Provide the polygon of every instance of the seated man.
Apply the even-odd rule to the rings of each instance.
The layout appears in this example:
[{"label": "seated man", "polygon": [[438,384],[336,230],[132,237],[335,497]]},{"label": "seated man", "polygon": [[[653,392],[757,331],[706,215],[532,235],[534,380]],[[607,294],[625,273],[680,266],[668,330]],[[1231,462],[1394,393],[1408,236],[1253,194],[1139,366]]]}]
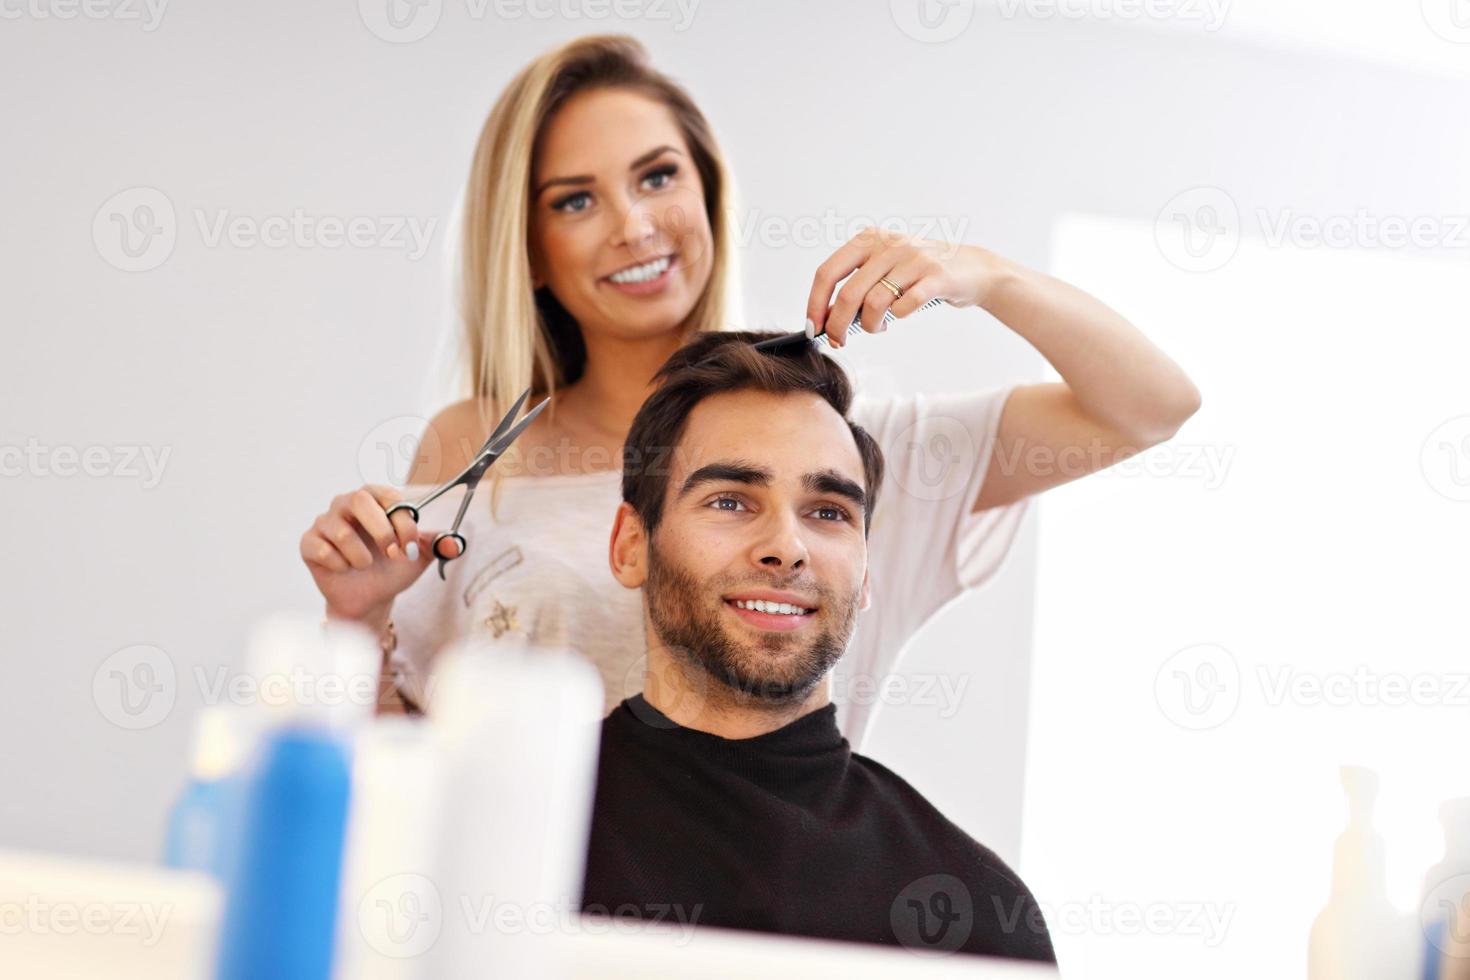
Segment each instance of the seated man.
[{"label": "seated man", "polygon": [[1013,870],[945,817],[893,771],[853,751],[839,731],[824,679],[845,650],[859,611],[868,607],[867,530],[884,464],[872,436],[846,419],[852,389],[841,368],[810,345],[777,354],[758,353],[749,344],[764,334],[730,333],[702,335],[668,360],[626,437],[623,494],[609,543],[612,572],[626,588],[642,588],[648,653],[643,693],[624,700],[605,720],[583,898],[583,912],[661,918],[685,923],[1054,961],[1049,935],[1034,898]]}]

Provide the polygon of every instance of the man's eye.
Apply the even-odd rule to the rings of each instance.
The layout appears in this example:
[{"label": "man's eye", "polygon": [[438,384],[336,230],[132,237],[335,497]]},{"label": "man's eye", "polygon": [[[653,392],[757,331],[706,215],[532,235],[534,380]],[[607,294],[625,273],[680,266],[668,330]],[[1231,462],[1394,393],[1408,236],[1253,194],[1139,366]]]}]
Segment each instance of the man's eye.
[{"label": "man's eye", "polygon": [[836,516],[825,519],[837,521],[844,521],[848,520],[850,515],[842,508],[832,505],[824,505],[818,508],[817,513],[830,513]]},{"label": "man's eye", "polygon": [[[738,498],[730,496],[720,496],[711,501],[711,505],[714,505],[714,509],[733,511],[738,507],[741,506],[741,502]],[[720,507],[718,505],[723,503],[730,503],[736,505],[736,507]]]}]

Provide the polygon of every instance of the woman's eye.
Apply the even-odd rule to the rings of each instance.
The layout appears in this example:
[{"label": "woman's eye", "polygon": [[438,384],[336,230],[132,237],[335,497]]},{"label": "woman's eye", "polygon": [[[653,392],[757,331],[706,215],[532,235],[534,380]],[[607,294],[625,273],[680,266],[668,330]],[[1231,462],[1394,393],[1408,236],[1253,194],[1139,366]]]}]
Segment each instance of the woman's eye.
[{"label": "woman's eye", "polygon": [[[550,205],[554,211],[569,213],[580,213],[590,207],[590,193],[582,191],[570,194],[555,201]],[[656,190],[663,189],[678,171],[677,165],[670,164],[655,169],[647,173],[643,180],[645,186],[651,184],[647,189]]]},{"label": "woman's eye", "polygon": [[677,165],[669,164],[649,172],[644,179],[645,183],[661,178],[652,189],[662,189],[667,183],[678,171]]},{"label": "woman's eye", "polygon": [[579,201],[584,202],[590,197],[586,191],[571,194],[556,201],[551,205],[553,210],[575,212],[585,210],[585,206],[571,207],[567,207],[568,204]]}]

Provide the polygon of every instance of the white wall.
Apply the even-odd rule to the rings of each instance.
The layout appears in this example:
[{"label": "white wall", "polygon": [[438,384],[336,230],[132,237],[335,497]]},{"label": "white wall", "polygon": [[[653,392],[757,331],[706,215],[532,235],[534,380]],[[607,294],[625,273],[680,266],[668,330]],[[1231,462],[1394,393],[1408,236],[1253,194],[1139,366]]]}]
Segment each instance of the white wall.
[{"label": "white wall", "polygon": [[[139,447],[169,453],[158,485],[128,475],[6,477],[0,521],[14,557],[3,595],[7,671],[0,702],[9,751],[0,756],[0,841],[137,858],[156,852],[165,805],[181,779],[191,718],[204,697],[194,671],[239,666],[245,629],[268,609],[315,606],[295,539],[331,495],[362,482],[361,446],[418,412],[443,310],[442,232],[478,127],[497,91],[525,60],[554,42],[586,32],[634,32],[704,105],[733,159],[748,213],[747,308],[756,327],[796,323],[814,267],[842,238],[799,246],[768,237],[812,221],[905,218],[922,234],[948,229],[1035,267],[1046,267],[1056,217],[1076,210],[1151,222],[1171,196],[1200,183],[1221,184],[1242,197],[1328,213],[1361,204],[1392,213],[1466,211],[1464,85],[1251,42],[1250,32],[1142,31],[1123,23],[1008,16],[984,6],[954,39],[926,44],[898,4],[703,2],[685,26],[672,3],[639,20],[475,16],[469,0],[444,0],[438,26],[416,43],[392,44],[371,32],[352,4],[169,5],[158,22],[13,17],[0,30],[5,145],[4,336],[0,446]],[[938,617],[904,663],[907,671],[974,671],[954,719],[917,704],[887,710],[870,747],[973,833],[1013,860],[1019,856],[1036,531],[1034,513],[1010,565],[991,587]],[[881,341],[894,389],[978,386],[1041,377],[1041,360],[1028,345],[977,311],[938,311]],[[426,255],[379,247],[211,247],[196,217],[289,215],[298,208],[310,215],[437,222]],[[149,271],[120,272],[93,242],[93,219],[115,193],[140,186],[161,190],[177,214],[177,241],[166,261]],[[174,706],[153,726],[129,731],[97,706],[93,675],[115,652],[141,644],[163,650],[176,673]],[[1186,324],[1195,314],[1185,302],[1158,315]]]}]

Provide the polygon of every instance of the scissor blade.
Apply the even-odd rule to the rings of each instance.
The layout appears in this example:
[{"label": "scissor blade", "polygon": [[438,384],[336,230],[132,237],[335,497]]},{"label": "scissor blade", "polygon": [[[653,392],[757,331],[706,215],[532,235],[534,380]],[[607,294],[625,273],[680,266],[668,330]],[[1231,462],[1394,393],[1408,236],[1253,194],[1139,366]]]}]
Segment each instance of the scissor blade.
[{"label": "scissor blade", "polygon": [[518,423],[501,437],[490,450],[491,454],[495,456],[502,455],[509,446],[550,402],[550,397],[546,398],[528,413],[526,417]]},{"label": "scissor blade", "polygon": [[482,448],[481,453],[491,451],[492,445],[503,436],[515,420],[531,392],[529,387],[519,397],[500,421]]}]

